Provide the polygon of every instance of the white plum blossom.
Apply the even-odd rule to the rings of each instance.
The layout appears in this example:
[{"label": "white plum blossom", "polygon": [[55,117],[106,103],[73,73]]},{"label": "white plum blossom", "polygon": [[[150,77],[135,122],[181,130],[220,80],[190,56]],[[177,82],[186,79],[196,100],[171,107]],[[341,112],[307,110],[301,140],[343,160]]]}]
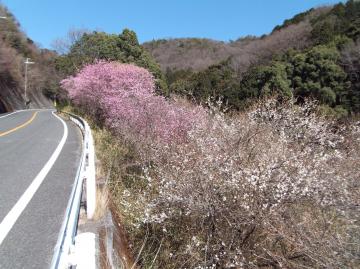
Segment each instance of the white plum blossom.
[{"label": "white plum blossom", "polygon": [[142,173],[146,185],[137,193],[138,210],[142,208],[143,215],[137,218],[143,227],[151,227],[153,239],[149,245],[161,239],[167,242],[168,251],[166,257],[171,257],[171,268],[322,268],[356,268],[359,256],[358,252],[360,231],[358,206],[360,202],[359,180],[360,176],[360,124],[355,122],[350,125],[341,125],[317,115],[314,102],[299,107],[291,103],[279,104],[274,99],[253,107],[249,112],[230,116],[216,110],[191,128],[184,142],[166,143],[136,141],[143,167]]}]

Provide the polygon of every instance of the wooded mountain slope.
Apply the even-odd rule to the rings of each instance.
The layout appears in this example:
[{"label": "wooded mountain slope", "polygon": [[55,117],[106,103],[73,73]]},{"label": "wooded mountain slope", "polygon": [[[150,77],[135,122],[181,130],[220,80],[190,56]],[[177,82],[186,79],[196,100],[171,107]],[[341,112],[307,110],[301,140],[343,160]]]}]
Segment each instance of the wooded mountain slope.
[{"label": "wooded mountain slope", "polygon": [[48,50],[41,49],[21,31],[20,25],[14,16],[9,12],[5,6],[0,5],[0,16],[5,16],[7,19],[0,19],[0,112],[10,111],[16,109],[20,109],[25,107],[24,91],[24,71],[25,67],[24,62],[27,57],[36,63],[29,67],[28,78],[28,99],[30,102],[29,106],[35,108],[53,107],[49,99],[55,92],[57,85],[57,75],[53,66],[55,53]]},{"label": "wooded mountain slope", "polygon": [[310,39],[312,28],[310,20],[327,12],[332,8],[328,7],[321,7],[323,8],[313,9],[300,15],[301,20],[297,19],[293,21],[289,20],[284,27],[277,26],[271,34],[260,37],[248,36],[235,41],[225,42],[206,39],[192,38],[162,39],[144,43],[143,45],[155,58],[159,63],[164,71],[169,68],[173,70],[190,69],[197,71],[205,69],[211,65],[216,64],[230,57],[232,58],[232,65],[241,72],[245,72],[250,65],[261,62],[262,63],[272,58],[274,54],[281,53],[291,48],[302,49],[312,44]]},{"label": "wooded mountain slope", "polygon": [[210,100],[221,100],[230,109],[240,110],[250,105],[259,98],[271,95],[276,95],[282,98],[294,98],[300,103],[307,99],[315,99],[321,104],[324,112],[338,117],[360,113],[360,66],[360,1],[349,0],[345,3],[340,3],[333,6],[314,9],[299,14],[275,27],[271,34],[260,38],[243,38],[234,42],[226,43],[197,39],[182,39],[163,41],[156,41],[144,44],[158,60],[166,74],[168,84],[171,93],[180,94],[205,105]]}]

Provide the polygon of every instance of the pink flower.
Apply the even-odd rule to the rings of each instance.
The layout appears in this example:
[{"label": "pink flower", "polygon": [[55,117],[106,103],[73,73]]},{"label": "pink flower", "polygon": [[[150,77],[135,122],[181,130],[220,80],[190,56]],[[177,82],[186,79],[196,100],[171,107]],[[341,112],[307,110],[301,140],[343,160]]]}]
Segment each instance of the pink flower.
[{"label": "pink flower", "polygon": [[175,102],[171,102],[163,97],[155,94],[155,86],[153,77],[146,69],[129,64],[123,64],[116,62],[112,62],[98,61],[97,63],[85,66],[76,76],[65,79],[61,83],[62,87],[68,91],[70,97],[74,103],[84,109],[86,113],[90,115],[97,120],[104,121],[106,125],[118,134],[138,139],[146,139],[159,140],[167,142],[185,139],[187,133],[198,118],[197,115],[201,113],[201,109],[188,107]]}]

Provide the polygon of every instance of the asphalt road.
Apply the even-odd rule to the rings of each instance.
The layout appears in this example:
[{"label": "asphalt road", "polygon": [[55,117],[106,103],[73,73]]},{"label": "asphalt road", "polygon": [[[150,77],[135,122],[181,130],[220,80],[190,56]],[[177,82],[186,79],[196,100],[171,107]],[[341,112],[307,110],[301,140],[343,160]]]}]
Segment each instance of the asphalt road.
[{"label": "asphalt road", "polygon": [[66,208],[74,181],[81,154],[81,135],[77,127],[70,121],[62,121],[52,114],[51,110],[30,110],[0,116],[0,269],[33,268],[49,268],[60,229],[63,221]]}]

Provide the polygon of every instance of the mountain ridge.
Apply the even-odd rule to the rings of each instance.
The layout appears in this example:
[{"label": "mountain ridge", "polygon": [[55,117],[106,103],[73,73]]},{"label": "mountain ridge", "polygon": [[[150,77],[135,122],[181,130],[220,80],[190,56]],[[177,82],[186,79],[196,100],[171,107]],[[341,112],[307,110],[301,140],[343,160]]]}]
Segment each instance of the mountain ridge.
[{"label": "mountain ridge", "polygon": [[228,58],[232,58],[232,65],[241,73],[247,70],[249,66],[257,62],[271,59],[274,54],[282,53],[291,47],[295,49],[302,49],[313,44],[309,40],[312,29],[310,20],[323,14],[331,10],[331,5],[310,10],[296,15],[291,19],[285,20],[283,25],[275,26],[273,31],[270,34],[259,37],[251,36],[242,37],[234,41],[227,42],[203,38],[181,38],[161,39],[143,43],[143,45],[157,61],[164,72],[168,69],[175,70],[190,69],[193,71],[201,71]]}]

